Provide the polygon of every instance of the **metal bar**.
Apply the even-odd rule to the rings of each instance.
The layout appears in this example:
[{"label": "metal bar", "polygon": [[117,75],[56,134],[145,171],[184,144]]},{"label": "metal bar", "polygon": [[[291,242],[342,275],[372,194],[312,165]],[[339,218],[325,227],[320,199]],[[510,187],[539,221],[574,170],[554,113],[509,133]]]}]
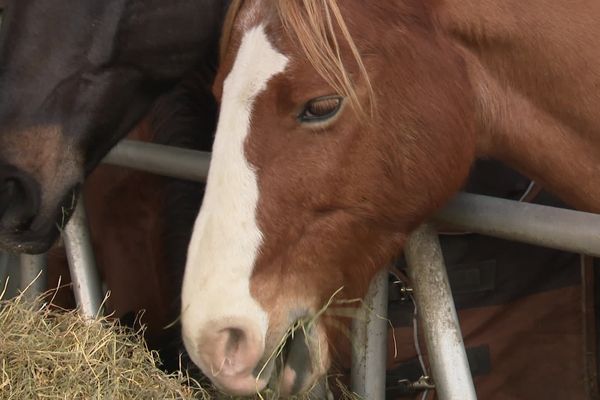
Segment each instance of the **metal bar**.
[{"label": "metal bar", "polygon": [[27,289],[23,294],[24,298],[30,300],[34,300],[47,290],[47,273],[46,269],[48,259],[47,254],[35,255],[22,254],[20,257],[20,287],[21,291]]},{"label": "metal bar", "polygon": [[362,398],[372,400],[385,400],[388,323],[387,319],[388,293],[388,272],[387,268],[377,274],[371,283],[365,301],[365,306],[360,309],[357,317],[352,322],[352,369],[351,373],[352,385],[352,390]]},{"label": "metal bar", "polygon": [[429,356],[429,363],[439,400],[475,400],[476,396],[462,337],[439,242],[436,232],[431,225],[424,224],[411,234],[405,248],[405,254],[407,261],[409,275],[413,286],[413,292],[422,330],[424,334]]},{"label": "metal bar", "polygon": [[495,237],[600,257],[600,215],[546,206],[518,202],[486,196],[463,193],[450,201],[446,207],[436,215],[434,220],[439,223],[450,225],[457,228]]},{"label": "metal bar", "polygon": [[194,181],[206,181],[210,160],[210,153],[181,148],[138,141],[124,140],[110,151],[103,161],[108,164],[126,167],[166,176]]},{"label": "metal bar", "polygon": [[[460,193],[442,210],[435,217],[435,221],[460,229],[506,239],[596,256],[600,256],[600,215],[513,201],[466,193]],[[109,164],[122,166],[182,179],[204,182],[207,176],[210,159],[210,153],[124,139],[107,156],[104,161]]]},{"label": "metal bar", "polygon": [[64,240],[65,246],[75,298],[81,314],[85,317],[89,318],[93,318],[102,313],[100,309],[103,299],[103,293],[101,287],[101,282],[96,267],[89,229],[88,229],[86,213],[82,196],[80,197],[74,213],[64,231]]}]

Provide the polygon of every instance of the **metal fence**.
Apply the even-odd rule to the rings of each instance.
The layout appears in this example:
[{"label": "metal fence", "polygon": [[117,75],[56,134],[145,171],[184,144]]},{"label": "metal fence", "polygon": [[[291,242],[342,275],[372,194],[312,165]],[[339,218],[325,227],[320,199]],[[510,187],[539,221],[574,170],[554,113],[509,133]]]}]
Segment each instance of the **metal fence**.
[{"label": "metal fence", "polygon": [[[439,243],[433,225],[425,224],[412,234],[405,249],[409,274],[412,280],[414,297],[429,356],[429,364],[438,398],[442,400],[476,400],[475,392]],[[435,222],[471,232],[600,257],[600,215],[524,203],[472,194],[461,193],[433,218]],[[353,390],[359,395],[372,400],[385,400],[386,355],[388,323],[385,318],[387,311],[388,272],[383,270],[373,281],[366,300],[369,315],[356,319],[353,328],[353,361],[352,372]],[[106,156],[105,163],[141,170],[165,176],[202,182],[206,180],[211,153],[176,148],[155,144],[124,140]],[[83,314],[92,318],[98,312],[103,296],[95,264],[82,201],[64,232],[64,236],[75,296]],[[21,284],[23,288],[44,270],[45,256],[21,256]],[[36,283],[41,291],[43,279]],[[0,273],[4,261],[0,258]]]}]

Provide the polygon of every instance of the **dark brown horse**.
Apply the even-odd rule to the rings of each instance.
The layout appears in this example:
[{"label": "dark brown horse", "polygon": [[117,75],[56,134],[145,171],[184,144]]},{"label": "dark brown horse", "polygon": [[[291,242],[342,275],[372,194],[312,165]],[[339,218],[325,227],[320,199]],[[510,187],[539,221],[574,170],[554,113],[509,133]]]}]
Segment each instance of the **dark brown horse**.
[{"label": "dark brown horse", "polygon": [[[120,319],[122,323],[129,325],[139,322],[146,326],[145,336],[150,348],[159,350],[163,363],[167,369],[179,367],[179,353],[183,351],[177,321],[179,313],[179,298],[187,247],[194,220],[201,202],[203,186],[193,182],[182,181],[114,166],[100,165],[88,177],[84,186],[84,195],[98,268],[105,286],[111,292],[105,307],[106,312]],[[158,99],[150,113],[127,137],[132,139],[208,151],[211,147],[216,115],[216,105],[210,91],[211,71],[197,71],[180,82],[174,90]],[[70,279],[63,247],[55,246],[50,250],[49,265],[49,290],[56,288],[59,281],[64,284]],[[74,300],[68,288],[63,288],[55,298],[55,304],[64,307],[75,307]],[[141,312],[140,321],[135,321]]]},{"label": "dark brown horse", "polygon": [[[534,179],[577,208],[600,212],[600,52],[596,41],[600,34],[600,2],[482,0],[396,1],[322,0],[275,1],[251,0],[234,3],[223,40],[222,62],[213,91],[222,105],[205,197],[190,244],[182,297],[182,331],[189,355],[217,385],[233,393],[248,394],[261,389],[271,380],[286,394],[305,391],[330,368],[338,343],[330,318],[314,319],[331,299],[361,298],[374,274],[398,254],[410,232],[460,189],[476,157],[499,159]],[[280,374],[275,374],[272,360],[291,328],[303,322],[307,334],[290,341]],[[299,362],[298,352],[305,352],[304,362]]]},{"label": "dark brown horse", "polygon": [[[145,115],[159,96],[165,94],[146,121],[131,133],[134,138],[209,151],[216,112],[214,102],[208,88],[215,75],[220,28],[228,2],[205,0],[174,0],[166,7],[162,0],[117,0],[97,1],[8,0],[0,2],[4,10],[0,49],[0,251],[40,252],[52,245],[69,214],[73,195],[109,149]],[[107,308],[118,317],[133,317],[143,308],[151,346],[164,348],[165,340],[176,342],[176,336],[163,328],[177,318],[180,286],[186,249],[195,211],[200,204],[202,186],[105,166],[92,175],[85,191],[98,264],[103,279],[111,293]],[[62,249],[52,249],[50,270],[54,278],[65,271]]]},{"label": "dark brown horse", "polygon": [[0,42],[0,177],[0,249],[22,252],[43,252],[54,242],[71,212],[72,199],[85,177],[100,161],[110,148],[139,121],[159,95],[168,91],[188,72],[214,62],[222,17],[228,2],[209,0],[174,0],[166,7],[163,0],[65,0],[59,4],[51,0],[7,0],[5,6]]}]

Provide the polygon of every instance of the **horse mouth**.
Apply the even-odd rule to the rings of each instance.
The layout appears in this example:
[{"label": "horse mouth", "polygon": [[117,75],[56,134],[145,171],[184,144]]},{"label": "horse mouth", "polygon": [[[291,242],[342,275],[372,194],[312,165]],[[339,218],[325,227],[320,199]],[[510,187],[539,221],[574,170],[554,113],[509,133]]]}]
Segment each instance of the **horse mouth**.
[{"label": "horse mouth", "polygon": [[27,228],[18,230],[0,232],[0,250],[14,253],[41,254],[47,252],[54,244],[70,219],[74,212],[80,190],[80,185],[74,185],[67,193],[56,206],[55,211],[51,213],[51,217],[47,217],[41,214],[34,218]]},{"label": "horse mouth", "polygon": [[42,236],[38,237],[31,235],[31,237],[0,237],[0,250],[2,250],[10,253],[25,254],[32,254],[32,255],[45,253],[50,249],[54,242],[54,237],[50,237],[51,239]]},{"label": "horse mouth", "polygon": [[273,391],[284,397],[299,395],[308,392],[313,394],[319,380],[325,373],[328,356],[325,344],[326,340],[324,333],[318,325],[296,323],[287,332],[285,342],[276,348],[266,361],[260,364],[254,374],[259,380],[269,380],[268,387]]}]

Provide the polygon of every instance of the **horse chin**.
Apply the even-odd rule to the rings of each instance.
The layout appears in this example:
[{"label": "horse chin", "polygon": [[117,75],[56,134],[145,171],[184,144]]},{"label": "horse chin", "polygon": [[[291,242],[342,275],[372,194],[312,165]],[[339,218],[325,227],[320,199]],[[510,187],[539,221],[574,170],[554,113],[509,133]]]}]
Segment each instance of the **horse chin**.
[{"label": "horse chin", "polygon": [[36,232],[21,234],[13,236],[6,236],[0,237],[0,250],[11,253],[28,254],[41,254],[47,252],[52,246],[58,236],[58,229],[56,233],[41,235]]},{"label": "horse chin", "polygon": [[27,230],[13,233],[5,233],[0,236],[0,250],[11,253],[32,254],[32,255],[45,253],[55,244],[61,232],[60,225],[54,218],[42,220],[38,218],[35,222],[35,226]]}]

